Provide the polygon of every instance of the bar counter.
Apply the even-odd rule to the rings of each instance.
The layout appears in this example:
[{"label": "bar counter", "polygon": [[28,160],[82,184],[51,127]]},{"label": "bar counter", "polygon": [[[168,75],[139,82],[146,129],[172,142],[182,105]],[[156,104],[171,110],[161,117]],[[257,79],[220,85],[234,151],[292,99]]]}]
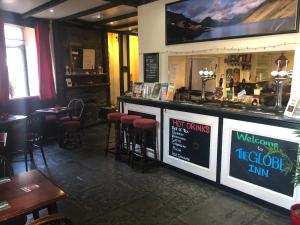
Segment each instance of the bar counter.
[{"label": "bar counter", "polygon": [[[121,111],[130,114],[138,114],[144,117],[154,119],[158,122],[156,147],[158,151],[159,159],[165,164],[175,167],[216,183],[216,184],[261,200],[260,202],[270,203],[283,209],[287,209],[300,200],[300,189],[292,184],[293,174],[284,174],[284,160],[280,156],[267,154],[267,149],[271,148],[282,150],[293,160],[297,160],[297,152],[299,144],[299,139],[293,132],[300,127],[300,120],[286,117],[281,113],[271,108],[262,108],[246,107],[240,104],[228,103],[204,103],[169,101],[171,102],[122,96],[118,98]],[[148,154],[151,158],[153,145],[149,146]]]}]

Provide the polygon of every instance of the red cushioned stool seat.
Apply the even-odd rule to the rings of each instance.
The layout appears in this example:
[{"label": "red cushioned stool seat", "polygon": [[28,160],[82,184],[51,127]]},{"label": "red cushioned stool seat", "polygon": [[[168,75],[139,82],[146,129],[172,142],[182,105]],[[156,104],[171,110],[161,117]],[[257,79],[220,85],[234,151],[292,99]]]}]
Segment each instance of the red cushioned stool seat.
[{"label": "red cushioned stool seat", "polygon": [[147,119],[141,118],[143,119],[138,119],[134,120],[133,124],[134,128],[147,129],[153,128],[156,127],[156,120],[151,119]]},{"label": "red cushioned stool seat", "polygon": [[121,117],[126,115],[126,114],[118,112],[111,112],[113,113],[108,113],[107,115],[107,119],[111,121],[120,121]]},{"label": "red cushioned stool seat", "polygon": [[121,123],[124,124],[132,124],[136,119],[140,119],[143,117],[136,115],[124,115],[126,116],[122,116],[121,119]]}]

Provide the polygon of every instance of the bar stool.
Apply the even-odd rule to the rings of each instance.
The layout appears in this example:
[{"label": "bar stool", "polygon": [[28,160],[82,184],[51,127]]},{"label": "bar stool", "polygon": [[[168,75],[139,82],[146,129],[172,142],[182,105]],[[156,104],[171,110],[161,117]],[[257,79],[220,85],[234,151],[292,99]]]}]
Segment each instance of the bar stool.
[{"label": "bar stool", "polygon": [[111,125],[114,124],[115,128],[115,151],[110,151],[116,154],[116,158],[119,158],[120,152],[120,145],[121,141],[120,140],[121,136],[120,131],[121,117],[126,115],[126,114],[118,112],[107,113],[108,129],[107,138],[106,142],[105,155],[107,155],[110,149],[109,148],[109,144],[111,128]]},{"label": "bar stool", "polygon": [[[134,129],[133,144],[132,152],[130,160],[131,167],[133,167],[133,164],[136,156],[140,159],[143,165],[143,171],[146,164],[147,158],[147,151],[146,147],[147,139],[147,135],[150,131],[152,134],[152,138],[154,145],[154,162],[158,161],[157,160],[157,156],[156,137],[156,120],[151,119],[147,119],[141,118],[143,119],[138,119],[134,120],[133,125]],[[137,152],[136,146],[137,140],[140,142],[140,153]]]},{"label": "bar stool", "polygon": [[[121,150],[126,153],[127,156],[129,156],[131,151],[130,150],[130,146],[133,140],[133,123],[136,119],[140,119],[143,117],[136,115],[126,115],[121,117],[121,133],[122,137],[125,137],[121,145]],[[128,160],[130,159],[129,157]],[[125,147],[126,145],[126,149]]]}]

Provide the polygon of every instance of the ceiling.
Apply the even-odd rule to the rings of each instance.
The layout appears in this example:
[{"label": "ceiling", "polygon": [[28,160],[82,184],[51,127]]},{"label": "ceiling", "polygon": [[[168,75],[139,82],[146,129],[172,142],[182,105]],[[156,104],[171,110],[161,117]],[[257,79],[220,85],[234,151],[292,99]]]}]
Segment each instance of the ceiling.
[{"label": "ceiling", "polygon": [[137,7],[143,4],[146,4],[156,0],[0,0],[0,9],[6,11],[12,12],[20,14],[24,18],[30,17],[55,20],[80,23],[89,24],[95,27],[104,28],[117,31],[126,31],[136,33],[137,31]]}]

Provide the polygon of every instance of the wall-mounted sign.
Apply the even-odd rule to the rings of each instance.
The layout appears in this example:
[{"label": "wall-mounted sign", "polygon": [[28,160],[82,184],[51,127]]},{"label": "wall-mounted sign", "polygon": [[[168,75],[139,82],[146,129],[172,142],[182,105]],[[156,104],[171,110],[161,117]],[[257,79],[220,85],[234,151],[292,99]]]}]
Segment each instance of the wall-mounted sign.
[{"label": "wall-mounted sign", "polygon": [[271,155],[267,154],[267,149],[272,148],[276,150],[282,150],[289,156],[291,160],[297,160],[297,155],[298,143],[272,138],[252,134],[233,130],[231,138],[230,175],[232,177],[252,183],[257,185],[292,197],[294,192],[294,186],[292,182],[293,178],[293,174],[284,174],[285,160],[278,155]]},{"label": "wall-mounted sign", "polygon": [[211,127],[207,125],[200,124],[181,120],[177,119],[170,118],[169,121],[169,155],[182,160],[198,165],[209,168],[210,149]]},{"label": "wall-mounted sign", "polygon": [[159,53],[148,53],[144,54],[144,82],[151,82],[151,83],[155,82],[159,82]]}]

